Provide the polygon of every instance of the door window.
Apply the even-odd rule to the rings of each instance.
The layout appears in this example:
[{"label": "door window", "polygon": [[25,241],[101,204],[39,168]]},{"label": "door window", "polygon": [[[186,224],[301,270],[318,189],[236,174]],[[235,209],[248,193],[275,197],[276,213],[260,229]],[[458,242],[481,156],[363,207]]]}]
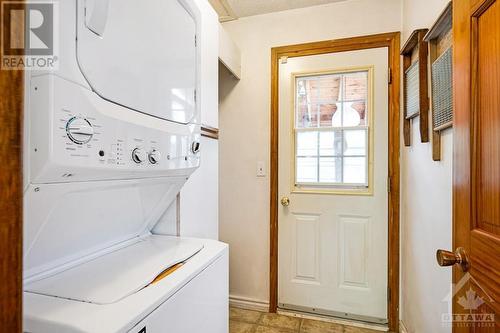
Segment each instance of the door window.
[{"label": "door window", "polygon": [[303,74],[294,76],[295,94],[294,120],[295,162],[295,174],[294,185],[296,189],[331,189],[340,188],[365,189],[369,188],[370,123],[371,77],[371,69],[313,74]]}]

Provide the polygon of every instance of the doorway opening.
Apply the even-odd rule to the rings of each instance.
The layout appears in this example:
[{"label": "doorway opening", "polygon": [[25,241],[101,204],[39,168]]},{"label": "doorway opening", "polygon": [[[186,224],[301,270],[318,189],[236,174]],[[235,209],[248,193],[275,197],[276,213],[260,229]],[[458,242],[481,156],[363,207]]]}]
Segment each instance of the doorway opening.
[{"label": "doorway opening", "polygon": [[[390,330],[398,330],[399,284],[399,48],[399,32],[303,44],[273,48],[271,62],[272,79],[271,92],[270,241],[271,245],[270,262],[270,312],[276,312],[278,307],[339,317],[346,309],[331,303],[332,299],[347,292],[360,295],[359,290],[378,281],[359,280],[359,276],[366,276],[365,266],[340,274],[321,268],[322,259],[326,268],[328,259],[318,253],[325,253],[320,240],[329,236],[335,236],[336,250],[347,250],[355,257],[379,247],[372,247],[373,239],[366,238],[373,230],[372,220],[382,221],[383,229],[378,239],[384,242],[383,253],[370,269],[377,269],[383,283],[377,286],[378,293],[372,297],[386,308],[372,316],[349,314],[354,319],[374,321],[379,320],[387,322]],[[380,198],[376,205],[386,205],[382,215],[373,218],[362,212],[351,214],[337,214],[333,229],[325,229],[325,211],[318,210],[317,202],[321,196],[336,196],[335,201],[352,200],[348,205],[359,206],[358,200],[367,201],[376,196]],[[330,62],[332,58],[345,56],[371,59],[370,52],[378,52],[378,66],[368,61],[357,61],[346,68],[346,60]],[[336,246],[350,239],[338,237],[340,231],[352,239],[365,240],[363,249],[350,246]],[[339,286],[337,277],[349,275],[355,279],[344,279],[337,291],[325,290],[325,279]],[[296,268],[284,273],[280,262],[293,262]],[[292,239],[295,249],[288,251],[279,250],[283,244]],[[326,99],[314,87],[320,87],[322,82],[329,94]],[[384,88],[380,88],[380,82],[372,83],[376,78],[385,80]],[[325,303],[311,301],[316,293]],[[284,131],[288,132],[290,140],[283,140]],[[317,103],[311,100],[316,92]],[[378,101],[377,106],[373,106],[372,100]],[[373,133],[383,134],[378,139]],[[381,185],[380,174],[385,174]],[[294,111],[284,113],[283,108]],[[373,118],[381,124],[372,123]],[[379,105],[385,105],[384,112]]]}]

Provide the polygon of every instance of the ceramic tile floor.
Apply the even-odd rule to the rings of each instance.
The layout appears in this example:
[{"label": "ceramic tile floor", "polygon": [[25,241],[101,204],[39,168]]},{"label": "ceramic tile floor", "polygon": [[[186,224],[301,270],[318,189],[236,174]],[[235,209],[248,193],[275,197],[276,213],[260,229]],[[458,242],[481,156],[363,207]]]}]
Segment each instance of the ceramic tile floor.
[{"label": "ceramic tile floor", "polygon": [[275,314],[264,313],[260,312],[235,308],[230,308],[230,333],[381,333],[381,331],[372,330],[368,329],[348,326],[338,324],[299,318]]}]

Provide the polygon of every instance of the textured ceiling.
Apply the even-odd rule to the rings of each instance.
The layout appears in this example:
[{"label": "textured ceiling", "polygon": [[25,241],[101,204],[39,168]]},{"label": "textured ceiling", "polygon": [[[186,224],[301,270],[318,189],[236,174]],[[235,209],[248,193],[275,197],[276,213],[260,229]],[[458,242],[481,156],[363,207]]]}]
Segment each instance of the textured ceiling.
[{"label": "textured ceiling", "polygon": [[221,21],[225,21],[242,17],[255,15],[286,10],[313,6],[343,1],[346,0],[209,0],[212,5],[218,13]]}]

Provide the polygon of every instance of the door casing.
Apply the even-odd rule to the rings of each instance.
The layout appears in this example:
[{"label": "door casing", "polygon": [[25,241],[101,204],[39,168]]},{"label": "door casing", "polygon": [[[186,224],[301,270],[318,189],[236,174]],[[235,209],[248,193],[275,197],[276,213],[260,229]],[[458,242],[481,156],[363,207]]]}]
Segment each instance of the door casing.
[{"label": "door casing", "polygon": [[[1,330],[7,332],[22,332],[22,327],[22,217],[22,194],[23,190],[22,183],[22,149],[24,94],[24,70],[8,70],[0,69],[0,159],[2,163],[0,171],[0,222],[0,282],[0,316]],[[11,28],[10,20],[6,19],[2,21],[1,33],[5,36],[10,36]],[[12,24],[17,25],[17,31],[24,31],[20,27],[24,22],[13,21]],[[24,1],[18,1],[17,9],[24,9]],[[6,2],[0,0],[0,8]],[[15,36],[18,40],[23,36]]]},{"label": "door casing", "polygon": [[399,157],[400,153],[400,58],[399,54],[400,42],[400,32],[391,32],[387,33],[301,44],[276,47],[271,49],[271,103],[270,126],[270,299],[269,312],[276,313],[278,301],[278,206],[279,202],[278,193],[279,107],[279,62],[281,58],[299,57],[313,55],[387,47],[388,51],[389,81],[388,89],[389,97],[388,103],[389,115],[389,147],[388,185],[389,195],[388,214],[389,218],[388,225],[389,230],[388,247],[388,311],[389,331],[399,332],[399,243],[400,175]]}]

